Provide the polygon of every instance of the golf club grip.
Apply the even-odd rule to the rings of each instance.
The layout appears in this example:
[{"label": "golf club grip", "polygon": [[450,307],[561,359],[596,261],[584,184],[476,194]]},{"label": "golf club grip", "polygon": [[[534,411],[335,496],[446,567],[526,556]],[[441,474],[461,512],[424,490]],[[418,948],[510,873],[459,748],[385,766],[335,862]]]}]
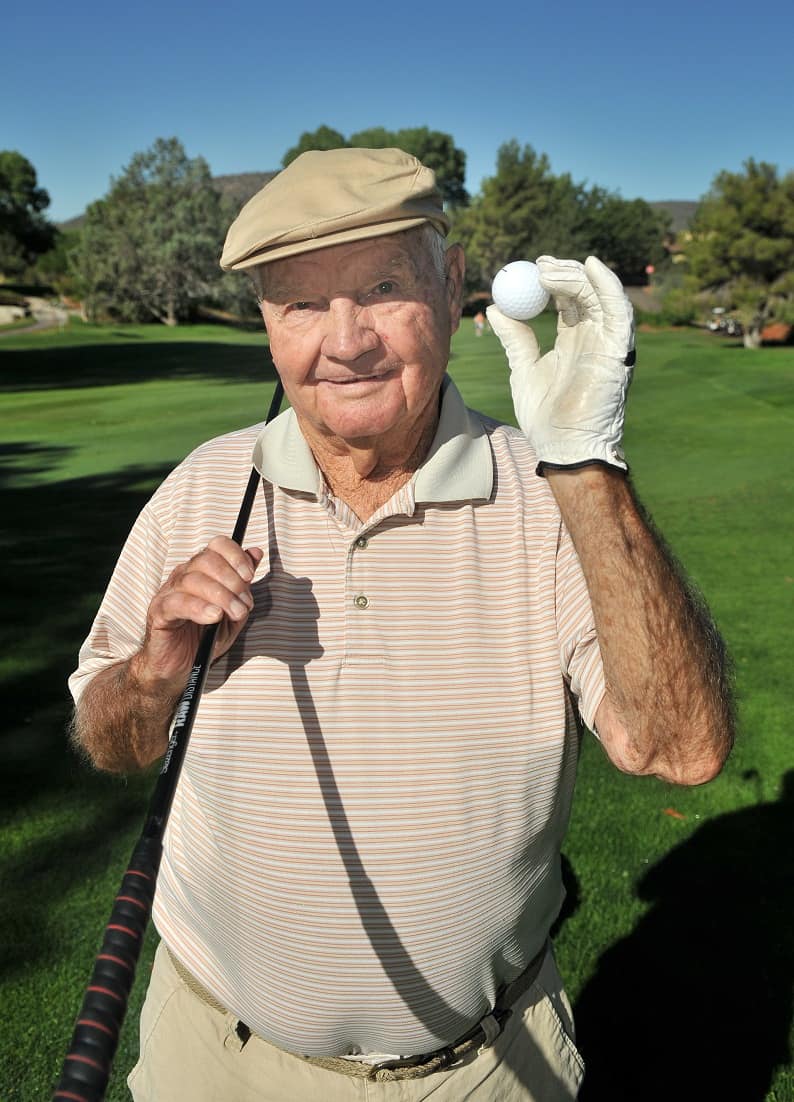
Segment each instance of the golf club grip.
[{"label": "golf club grip", "polygon": [[[168,747],[150,803],[142,834],[134,850],[113,907],[63,1066],[60,1079],[53,1095],[54,1102],[103,1102],[153,902],[162,851],[162,840],[194,720],[207,677],[218,627],[217,623],[207,627],[198,646],[190,676],[176,709]],[[254,467],[251,472],[231,539],[242,545],[261,476]],[[269,423],[279,410],[283,399],[283,386],[278,379],[265,422]]]},{"label": "golf club grip", "polygon": [[161,839],[142,836],[135,847],[115,901],[84,997],[60,1079],[53,1096],[54,1102],[100,1102],[104,1097],[152,905],[162,850]]}]

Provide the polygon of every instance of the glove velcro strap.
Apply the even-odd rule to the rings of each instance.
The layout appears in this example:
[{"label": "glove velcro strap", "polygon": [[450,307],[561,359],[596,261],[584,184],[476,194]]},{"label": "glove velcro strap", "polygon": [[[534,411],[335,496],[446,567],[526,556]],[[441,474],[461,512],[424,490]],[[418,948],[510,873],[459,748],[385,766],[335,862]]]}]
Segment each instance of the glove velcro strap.
[{"label": "glove velcro strap", "polygon": [[610,463],[604,460],[595,458],[578,461],[573,463],[557,463],[541,460],[537,465],[535,472],[538,477],[545,477],[546,470],[571,471],[581,469],[590,466],[599,466],[611,471],[620,473],[625,476],[628,474],[628,469],[618,465]]}]

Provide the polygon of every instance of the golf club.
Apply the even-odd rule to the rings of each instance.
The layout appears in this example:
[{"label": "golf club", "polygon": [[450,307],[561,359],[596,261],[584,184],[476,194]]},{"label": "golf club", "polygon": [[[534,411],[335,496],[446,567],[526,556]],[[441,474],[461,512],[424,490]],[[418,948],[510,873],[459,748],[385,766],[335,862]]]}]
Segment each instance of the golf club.
[{"label": "golf club", "polygon": [[[205,629],[195,657],[191,673],[176,710],[168,747],[151,800],[141,835],[135,847],[115,901],[84,997],[60,1079],[53,1095],[53,1102],[100,1102],[104,1098],[153,901],[161,856],[163,836],[195,717],[206,680],[218,626],[216,622]],[[255,467],[251,472],[232,536],[235,543],[242,544],[261,477]],[[280,410],[284,388],[278,380],[266,418],[268,424]]]}]

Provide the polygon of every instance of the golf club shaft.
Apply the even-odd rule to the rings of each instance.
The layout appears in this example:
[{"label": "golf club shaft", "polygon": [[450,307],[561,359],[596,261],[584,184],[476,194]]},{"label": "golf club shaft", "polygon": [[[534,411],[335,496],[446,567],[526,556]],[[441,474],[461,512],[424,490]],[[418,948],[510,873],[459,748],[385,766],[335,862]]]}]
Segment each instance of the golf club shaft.
[{"label": "golf club shaft", "polygon": [[[100,1102],[104,1098],[153,901],[162,851],[162,840],[193,724],[209,670],[218,624],[212,624],[204,630],[189,679],[176,710],[168,747],[150,803],[141,835],[135,847],[115,901],[84,997],[60,1079],[53,1096],[53,1102]],[[242,544],[261,477],[256,469],[252,469],[232,536],[235,542]],[[284,389],[278,380],[266,419],[267,424],[279,411]]]}]

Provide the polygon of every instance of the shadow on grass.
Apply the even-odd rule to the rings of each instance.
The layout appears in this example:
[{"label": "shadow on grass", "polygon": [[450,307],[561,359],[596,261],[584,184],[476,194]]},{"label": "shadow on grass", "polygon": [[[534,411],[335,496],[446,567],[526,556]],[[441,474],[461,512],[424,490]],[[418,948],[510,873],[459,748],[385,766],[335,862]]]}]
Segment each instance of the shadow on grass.
[{"label": "shadow on grass", "polygon": [[269,349],[263,333],[262,344],[252,345],[195,341],[139,342],[124,334],[126,343],[14,349],[0,351],[0,392],[5,392],[109,386],[161,379],[210,379],[234,382],[275,381],[276,375]]},{"label": "shadow on grass", "polygon": [[[53,470],[58,467],[68,449],[58,445],[49,445],[28,441],[0,442],[0,490],[3,494],[3,506],[5,510],[8,497],[8,488],[20,474],[36,473],[40,475]],[[4,527],[6,534],[1,541],[4,548],[13,547],[16,539],[16,533],[13,528],[15,517],[4,517]],[[6,466],[9,462],[14,464],[13,468]]]},{"label": "shadow on grass", "polygon": [[764,1102],[777,1068],[790,1062],[789,1033],[792,1018],[794,866],[794,769],[785,775],[780,799],[714,818],[662,859],[638,884],[639,895],[653,905],[631,934],[606,950],[575,1006],[578,1043],[588,1067],[580,1102],[664,1102],[703,1102],[708,1099],[736,1102]]},{"label": "shadow on grass", "polygon": [[18,486],[14,479],[51,466],[57,449],[29,445],[24,452],[27,469],[7,474],[0,485],[3,503],[0,646],[3,706],[0,721],[0,819],[8,840],[0,859],[4,935],[1,972],[56,959],[63,950],[63,931],[49,929],[49,905],[107,865],[109,853],[136,816],[142,822],[152,781],[139,777],[128,783],[94,774],[71,752],[66,732],[72,706],[66,683],[124,539],[149,493],[139,488],[143,482],[161,480],[168,468],[135,466],[111,474],[32,486]]},{"label": "shadow on grass", "polygon": [[[138,778],[130,785],[104,778],[67,778],[64,768],[62,799],[48,803],[48,812],[57,811],[57,822],[42,836],[19,847],[14,857],[6,854],[0,860],[0,878],[3,884],[3,938],[0,944],[0,981],[31,975],[33,971],[58,966],[66,954],[99,940],[113,902],[112,888],[93,907],[86,897],[118,862],[121,837],[143,823],[147,788],[153,788],[152,778]],[[66,929],[60,919],[65,913],[72,916]],[[115,884],[120,883],[124,866],[120,864]]]}]

